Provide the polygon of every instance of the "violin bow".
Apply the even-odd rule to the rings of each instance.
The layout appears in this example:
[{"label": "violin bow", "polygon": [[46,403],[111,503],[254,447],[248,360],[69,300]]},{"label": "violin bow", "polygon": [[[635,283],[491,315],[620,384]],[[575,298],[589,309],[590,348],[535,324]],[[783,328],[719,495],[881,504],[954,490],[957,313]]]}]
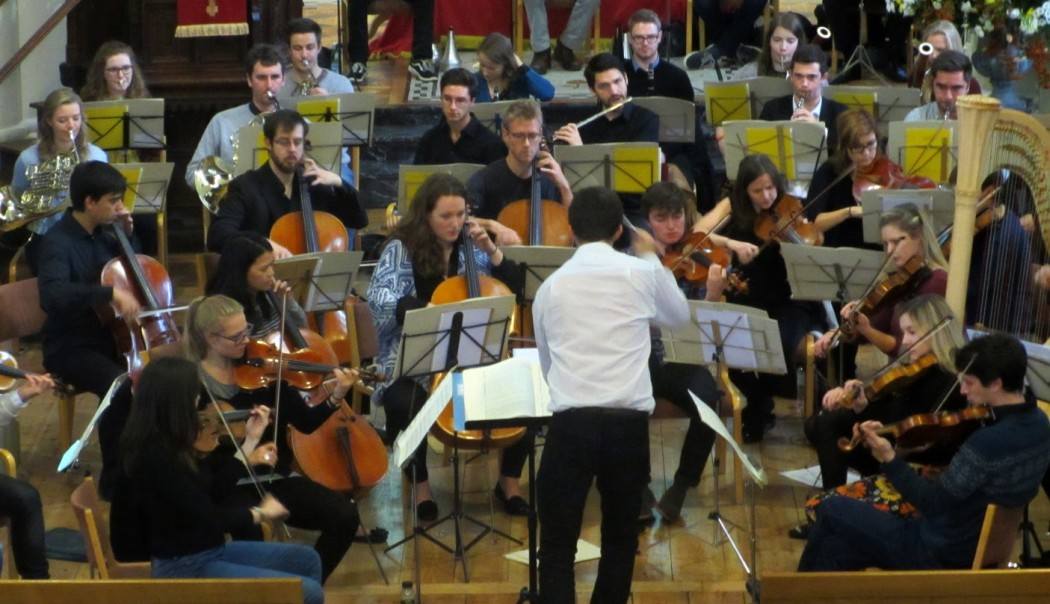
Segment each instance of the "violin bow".
[{"label": "violin bow", "polygon": [[[233,443],[237,453],[243,461],[251,481],[261,500],[268,493],[262,486],[261,482],[252,465],[245,454],[241,445],[235,437],[229,424],[217,400],[211,390],[203,380],[202,385],[226,432]],[[286,538],[290,539],[291,535],[286,525],[283,523],[279,523],[283,530]]]},{"label": "violin bow", "polygon": [[[871,292],[879,281],[892,257],[887,254],[879,270],[874,276],[859,299],[864,300]],[[838,344],[838,340],[841,335],[841,326],[835,328],[835,333],[828,348],[832,348]],[[849,317],[854,317],[858,311],[854,310]]]},{"label": "violin bow", "polygon": [[938,404],[934,409],[934,413],[940,412],[944,404],[957,387],[960,385],[962,376],[964,374],[968,371],[975,361],[978,355],[973,355],[965,367],[956,372],[956,375],[951,386],[946,391]]},{"label": "violin bow", "polygon": [[907,348],[873,374],[873,378],[882,374],[890,368],[899,363],[902,359],[906,358],[915,347],[929,339],[949,324],[954,317],[948,316],[943,318],[936,324]]}]

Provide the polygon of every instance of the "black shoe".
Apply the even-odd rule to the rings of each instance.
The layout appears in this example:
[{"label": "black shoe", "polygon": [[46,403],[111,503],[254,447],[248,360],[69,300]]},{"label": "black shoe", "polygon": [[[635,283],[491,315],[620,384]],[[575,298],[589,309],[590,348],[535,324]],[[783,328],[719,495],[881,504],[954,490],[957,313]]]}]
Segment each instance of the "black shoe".
[{"label": "black shoe", "polygon": [[438,81],[438,73],[435,67],[434,62],[428,59],[413,59],[409,65],[408,72],[421,81]]},{"label": "black shoe", "polygon": [[573,50],[559,41],[558,45],[553,49],[553,60],[559,63],[566,71],[579,71],[582,67],[581,62],[577,59]]},{"label": "black shoe", "polygon": [[539,74],[546,74],[549,70],[551,66],[551,51],[548,47],[546,50],[535,52],[531,62],[530,67]]},{"label": "black shoe", "polygon": [[361,543],[370,543],[375,544],[386,543],[388,538],[388,532],[385,528],[377,527],[372,529],[366,534],[359,532],[355,535],[354,542]]},{"label": "black shoe", "polygon": [[417,504],[416,511],[417,519],[422,522],[434,522],[438,517],[438,505],[432,500],[426,500]]},{"label": "black shoe", "polygon": [[798,525],[788,530],[788,536],[793,539],[802,540],[808,540],[808,537],[812,524],[808,522],[807,523]]},{"label": "black shoe", "polygon": [[508,498],[503,491],[501,485],[497,484],[493,491],[494,497],[503,504],[504,510],[508,515],[515,516],[528,516],[530,508],[526,500],[519,496],[513,496]]},{"label": "black shoe", "polygon": [[638,519],[638,523],[642,525],[647,525],[653,523],[655,520],[655,516],[653,513],[653,509],[656,504],[655,496],[650,488],[646,487],[642,495],[642,501]]},{"label": "black shoe", "polygon": [[664,520],[670,523],[676,522],[680,517],[684,499],[688,491],[688,487],[677,483],[673,483],[663,495],[657,504],[657,509]]}]

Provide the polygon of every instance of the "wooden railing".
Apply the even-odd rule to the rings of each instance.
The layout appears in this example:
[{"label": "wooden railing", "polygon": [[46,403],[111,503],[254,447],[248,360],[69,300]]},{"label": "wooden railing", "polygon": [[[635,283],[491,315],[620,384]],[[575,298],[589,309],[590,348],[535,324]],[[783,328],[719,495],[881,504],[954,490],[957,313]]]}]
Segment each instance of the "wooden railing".
[{"label": "wooden railing", "polygon": [[[60,8],[45,21],[17,52],[0,69],[0,84],[4,81],[55,28],[59,24],[63,21],[72,10],[79,4],[80,0],[66,0]],[[1,6],[5,0],[0,0]]]}]

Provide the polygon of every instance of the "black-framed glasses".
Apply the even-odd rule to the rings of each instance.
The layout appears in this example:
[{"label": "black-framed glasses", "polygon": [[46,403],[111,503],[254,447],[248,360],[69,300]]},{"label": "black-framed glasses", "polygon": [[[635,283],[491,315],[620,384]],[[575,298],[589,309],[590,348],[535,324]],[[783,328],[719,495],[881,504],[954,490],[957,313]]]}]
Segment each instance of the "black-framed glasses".
[{"label": "black-framed glasses", "polygon": [[877,151],[878,141],[876,140],[869,141],[871,142],[855,145],[849,146],[849,150],[855,153],[859,153],[867,151]]},{"label": "black-framed glasses", "polygon": [[632,34],[630,37],[632,41],[642,43],[642,42],[649,43],[654,43],[658,41],[660,37],[660,34],[637,35]]},{"label": "black-framed glasses", "polygon": [[247,341],[251,336],[254,326],[250,323],[248,323],[245,329],[232,335],[227,335],[219,333],[213,333],[212,335],[222,338],[232,343],[237,344]]},{"label": "black-framed glasses", "polygon": [[106,72],[112,74],[132,72],[133,68],[131,65],[127,65],[123,66],[117,66],[104,68]]}]

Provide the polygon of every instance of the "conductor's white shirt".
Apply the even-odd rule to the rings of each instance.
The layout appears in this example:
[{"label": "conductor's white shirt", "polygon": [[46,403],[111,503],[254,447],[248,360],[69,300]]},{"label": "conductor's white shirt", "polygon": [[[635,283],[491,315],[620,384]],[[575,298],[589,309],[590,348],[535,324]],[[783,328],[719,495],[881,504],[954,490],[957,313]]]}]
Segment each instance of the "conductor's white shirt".
[{"label": "conductor's white shirt", "polygon": [[571,258],[542,284],[537,293],[532,310],[537,344],[541,363],[551,394],[550,411],[557,412],[579,407],[610,407],[651,412],[654,407],[648,364],[651,322],[671,328],[689,321],[689,307],[671,272],[664,268],[654,254],[634,257],[618,252],[603,241],[580,246]]}]

